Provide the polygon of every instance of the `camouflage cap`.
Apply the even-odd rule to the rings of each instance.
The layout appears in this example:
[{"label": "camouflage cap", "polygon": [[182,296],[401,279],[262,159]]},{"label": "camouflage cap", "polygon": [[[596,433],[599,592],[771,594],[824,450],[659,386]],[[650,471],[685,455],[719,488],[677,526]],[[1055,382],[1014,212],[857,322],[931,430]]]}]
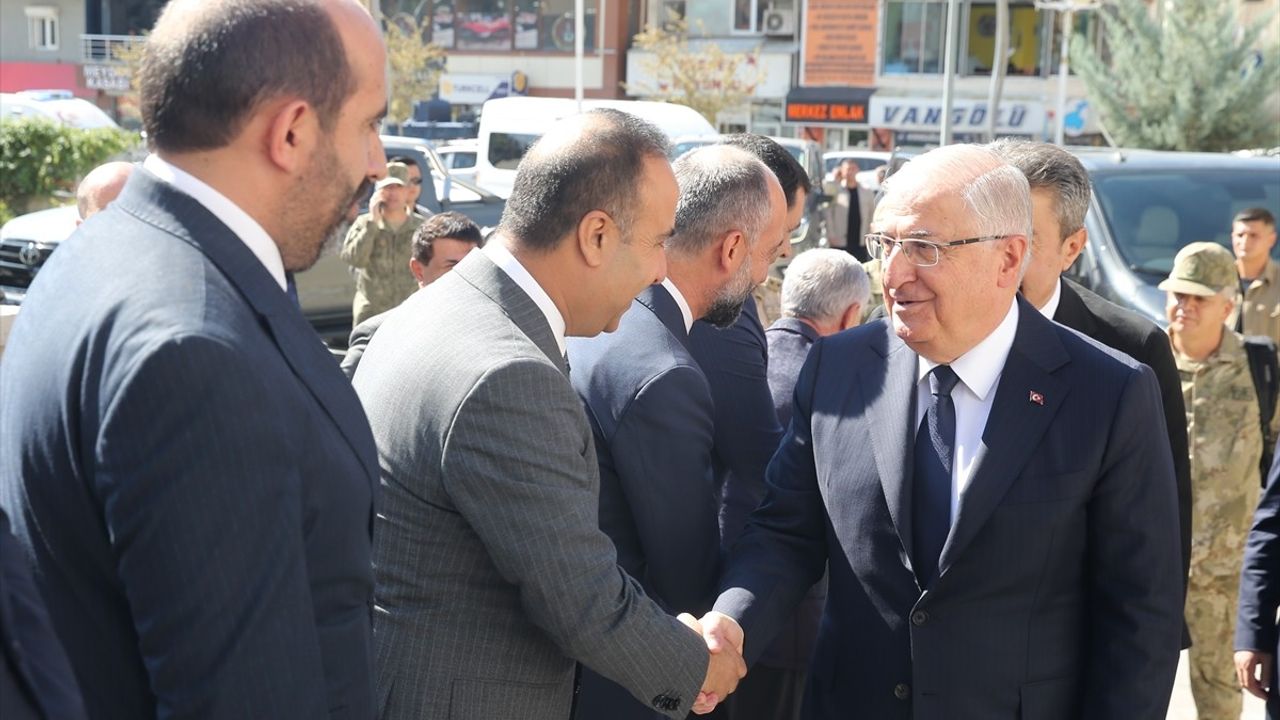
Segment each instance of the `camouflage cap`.
[{"label": "camouflage cap", "polygon": [[397,162],[393,162],[387,164],[387,176],[376,183],[376,189],[381,189],[390,185],[397,185],[404,186],[408,184],[409,176],[408,166],[403,163]]},{"label": "camouflage cap", "polygon": [[1234,254],[1229,250],[1215,242],[1194,242],[1182,248],[1175,257],[1173,268],[1168,278],[1158,285],[1159,289],[1171,292],[1201,296],[1211,296],[1238,283]]}]

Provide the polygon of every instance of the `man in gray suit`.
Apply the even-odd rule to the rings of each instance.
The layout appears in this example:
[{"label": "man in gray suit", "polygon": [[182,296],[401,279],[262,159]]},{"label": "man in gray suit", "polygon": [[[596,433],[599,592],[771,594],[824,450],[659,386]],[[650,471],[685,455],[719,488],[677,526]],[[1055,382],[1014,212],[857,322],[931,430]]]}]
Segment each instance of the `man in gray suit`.
[{"label": "man in gray suit", "polygon": [[[756,284],[787,240],[786,203],[780,183],[766,165],[742,149],[713,145],[682,156],[673,166],[681,194],[675,216],[675,234],[668,242],[668,278],[644,290],[633,302],[616,332],[569,341],[574,385],[586,407],[597,449],[601,477],[600,526],[616,544],[620,566],[640,581],[646,592],[669,609],[710,609],[720,559],[719,494],[713,475],[714,405],[706,376],[689,350],[689,331],[695,319],[702,319],[718,328],[732,327]],[[654,709],[631,699],[624,688],[590,671],[584,674],[576,717],[580,720],[616,720],[654,717]]]},{"label": "man in gray suit", "polygon": [[572,711],[577,661],[624,686],[640,701],[672,718],[702,708],[731,691],[745,670],[738,647],[721,645],[709,652],[694,620],[669,617],[617,564],[616,551],[598,524],[599,475],[590,427],[567,375],[563,338],[615,330],[635,294],[665,277],[664,243],[672,234],[678,192],[663,135],[649,124],[618,111],[598,111],[567,119],[537,142],[522,161],[499,228],[485,250],[468,255],[451,273],[402,304],[371,342],[354,384],[370,418],[379,453],[383,490],[375,535],[375,652],[379,710],[382,718],[567,718]]}]

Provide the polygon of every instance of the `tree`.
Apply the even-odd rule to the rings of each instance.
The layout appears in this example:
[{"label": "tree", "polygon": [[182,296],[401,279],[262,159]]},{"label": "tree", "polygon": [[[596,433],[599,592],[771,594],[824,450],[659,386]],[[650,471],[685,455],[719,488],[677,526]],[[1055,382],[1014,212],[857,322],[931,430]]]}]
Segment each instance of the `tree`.
[{"label": "tree", "polygon": [[445,50],[439,46],[425,40],[430,18],[416,19],[405,13],[401,13],[387,23],[385,37],[387,49],[389,93],[388,121],[395,124],[401,124],[411,118],[414,104],[418,101],[429,99],[437,90],[440,74],[445,64]]},{"label": "tree", "polygon": [[1234,3],[1217,0],[1178,0],[1168,3],[1160,22],[1151,17],[1143,0],[1117,0],[1101,10],[1106,52],[1100,52],[1079,36],[1071,46],[1072,63],[1082,77],[1107,129],[1120,145],[1154,149],[1220,151],[1280,144],[1280,127],[1267,103],[1280,86],[1280,45],[1273,44],[1257,49],[1269,18],[1243,29],[1237,19]]},{"label": "tree", "polygon": [[700,43],[697,47],[690,48],[688,22],[673,12],[666,23],[649,26],[633,38],[634,47],[650,55],[641,61],[643,68],[655,79],[652,86],[624,82],[627,93],[685,105],[694,109],[715,125],[719,112],[746,105],[765,76],[758,47],[747,53],[727,53],[713,42]]}]

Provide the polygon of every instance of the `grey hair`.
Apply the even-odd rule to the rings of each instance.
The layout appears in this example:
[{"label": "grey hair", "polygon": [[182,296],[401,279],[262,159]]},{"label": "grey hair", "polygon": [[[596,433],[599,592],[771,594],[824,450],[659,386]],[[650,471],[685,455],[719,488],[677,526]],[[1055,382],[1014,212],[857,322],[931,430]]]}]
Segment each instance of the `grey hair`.
[{"label": "grey hair", "polygon": [[834,249],[812,249],[796,256],[787,267],[782,285],[781,300],[783,317],[800,318],[826,323],[838,321],[846,310],[855,303],[865,307],[871,298],[870,278],[860,263],[848,253]]},{"label": "grey hair", "polygon": [[764,163],[743,149],[725,145],[713,145],[697,149],[682,156],[672,166],[680,191],[675,218],[675,233],[667,244],[668,252],[690,255],[699,253],[725,234],[737,230],[743,233],[749,247],[754,246],[768,221],[770,212],[769,183],[772,173]]},{"label": "grey hair", "polygon": [[1051,144],[1006,138],[990,143],[987,147],[1002,159],[1022,172],[1027,178],[1032,190],[1048,190],[1052,195],[1062,241],[1083,227],[1091,196],[1091,188],[1088,173],[1077,157],[1059,147]]}]

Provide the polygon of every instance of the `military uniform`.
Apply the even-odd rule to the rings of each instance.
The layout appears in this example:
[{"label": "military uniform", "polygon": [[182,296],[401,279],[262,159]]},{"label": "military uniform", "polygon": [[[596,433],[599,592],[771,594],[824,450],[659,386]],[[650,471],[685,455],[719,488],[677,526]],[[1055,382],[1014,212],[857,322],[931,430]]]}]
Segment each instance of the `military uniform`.
[{"label": "military uniform", "polygon": [[[1189,654],[1191,687],[1200,720],[1238,720],[1242,710],[1242,697],[1233,662],[1234,611],[1238,597],[1244,546],[1259,493],[1258,467],[1263,447],[1258,401],[1242,336],[1223,326],[1218,348],[1201,360],[1192,359],[1173,347],[1185,402],[1192,491],[1192,532],[1186,618],[1192,642]],[[1220,245],[1203,241],[1186,246],[1176,255],[1170,276],[1158,286],[1171,293],[1209,297],[1231,289],[1237,282],[1232,254]],[[1176,333],[1170,328],[1171,342]]]},{"label": "military uniform", "polygon": [[384,222],[376,224],[368,213],[357,218],[346,237],[341,250],[341,257],[357,270],[356,293],[353,303],[353,322],[358,325],[364,320],[397,306],[419,288],[410,269],[408,262],[411,256],[413,235],[425,219],[412,213],[401,226],[395,228]]},{"label": "military uniform", "polygon": [[1280,267],[1275,260],[1268,259],[1261,275],[1253,280],[1243,292],[1243,296],[1228,321],[1229,326],[1237,329],[1245,335],[1264,335],[1280,344]]}]

